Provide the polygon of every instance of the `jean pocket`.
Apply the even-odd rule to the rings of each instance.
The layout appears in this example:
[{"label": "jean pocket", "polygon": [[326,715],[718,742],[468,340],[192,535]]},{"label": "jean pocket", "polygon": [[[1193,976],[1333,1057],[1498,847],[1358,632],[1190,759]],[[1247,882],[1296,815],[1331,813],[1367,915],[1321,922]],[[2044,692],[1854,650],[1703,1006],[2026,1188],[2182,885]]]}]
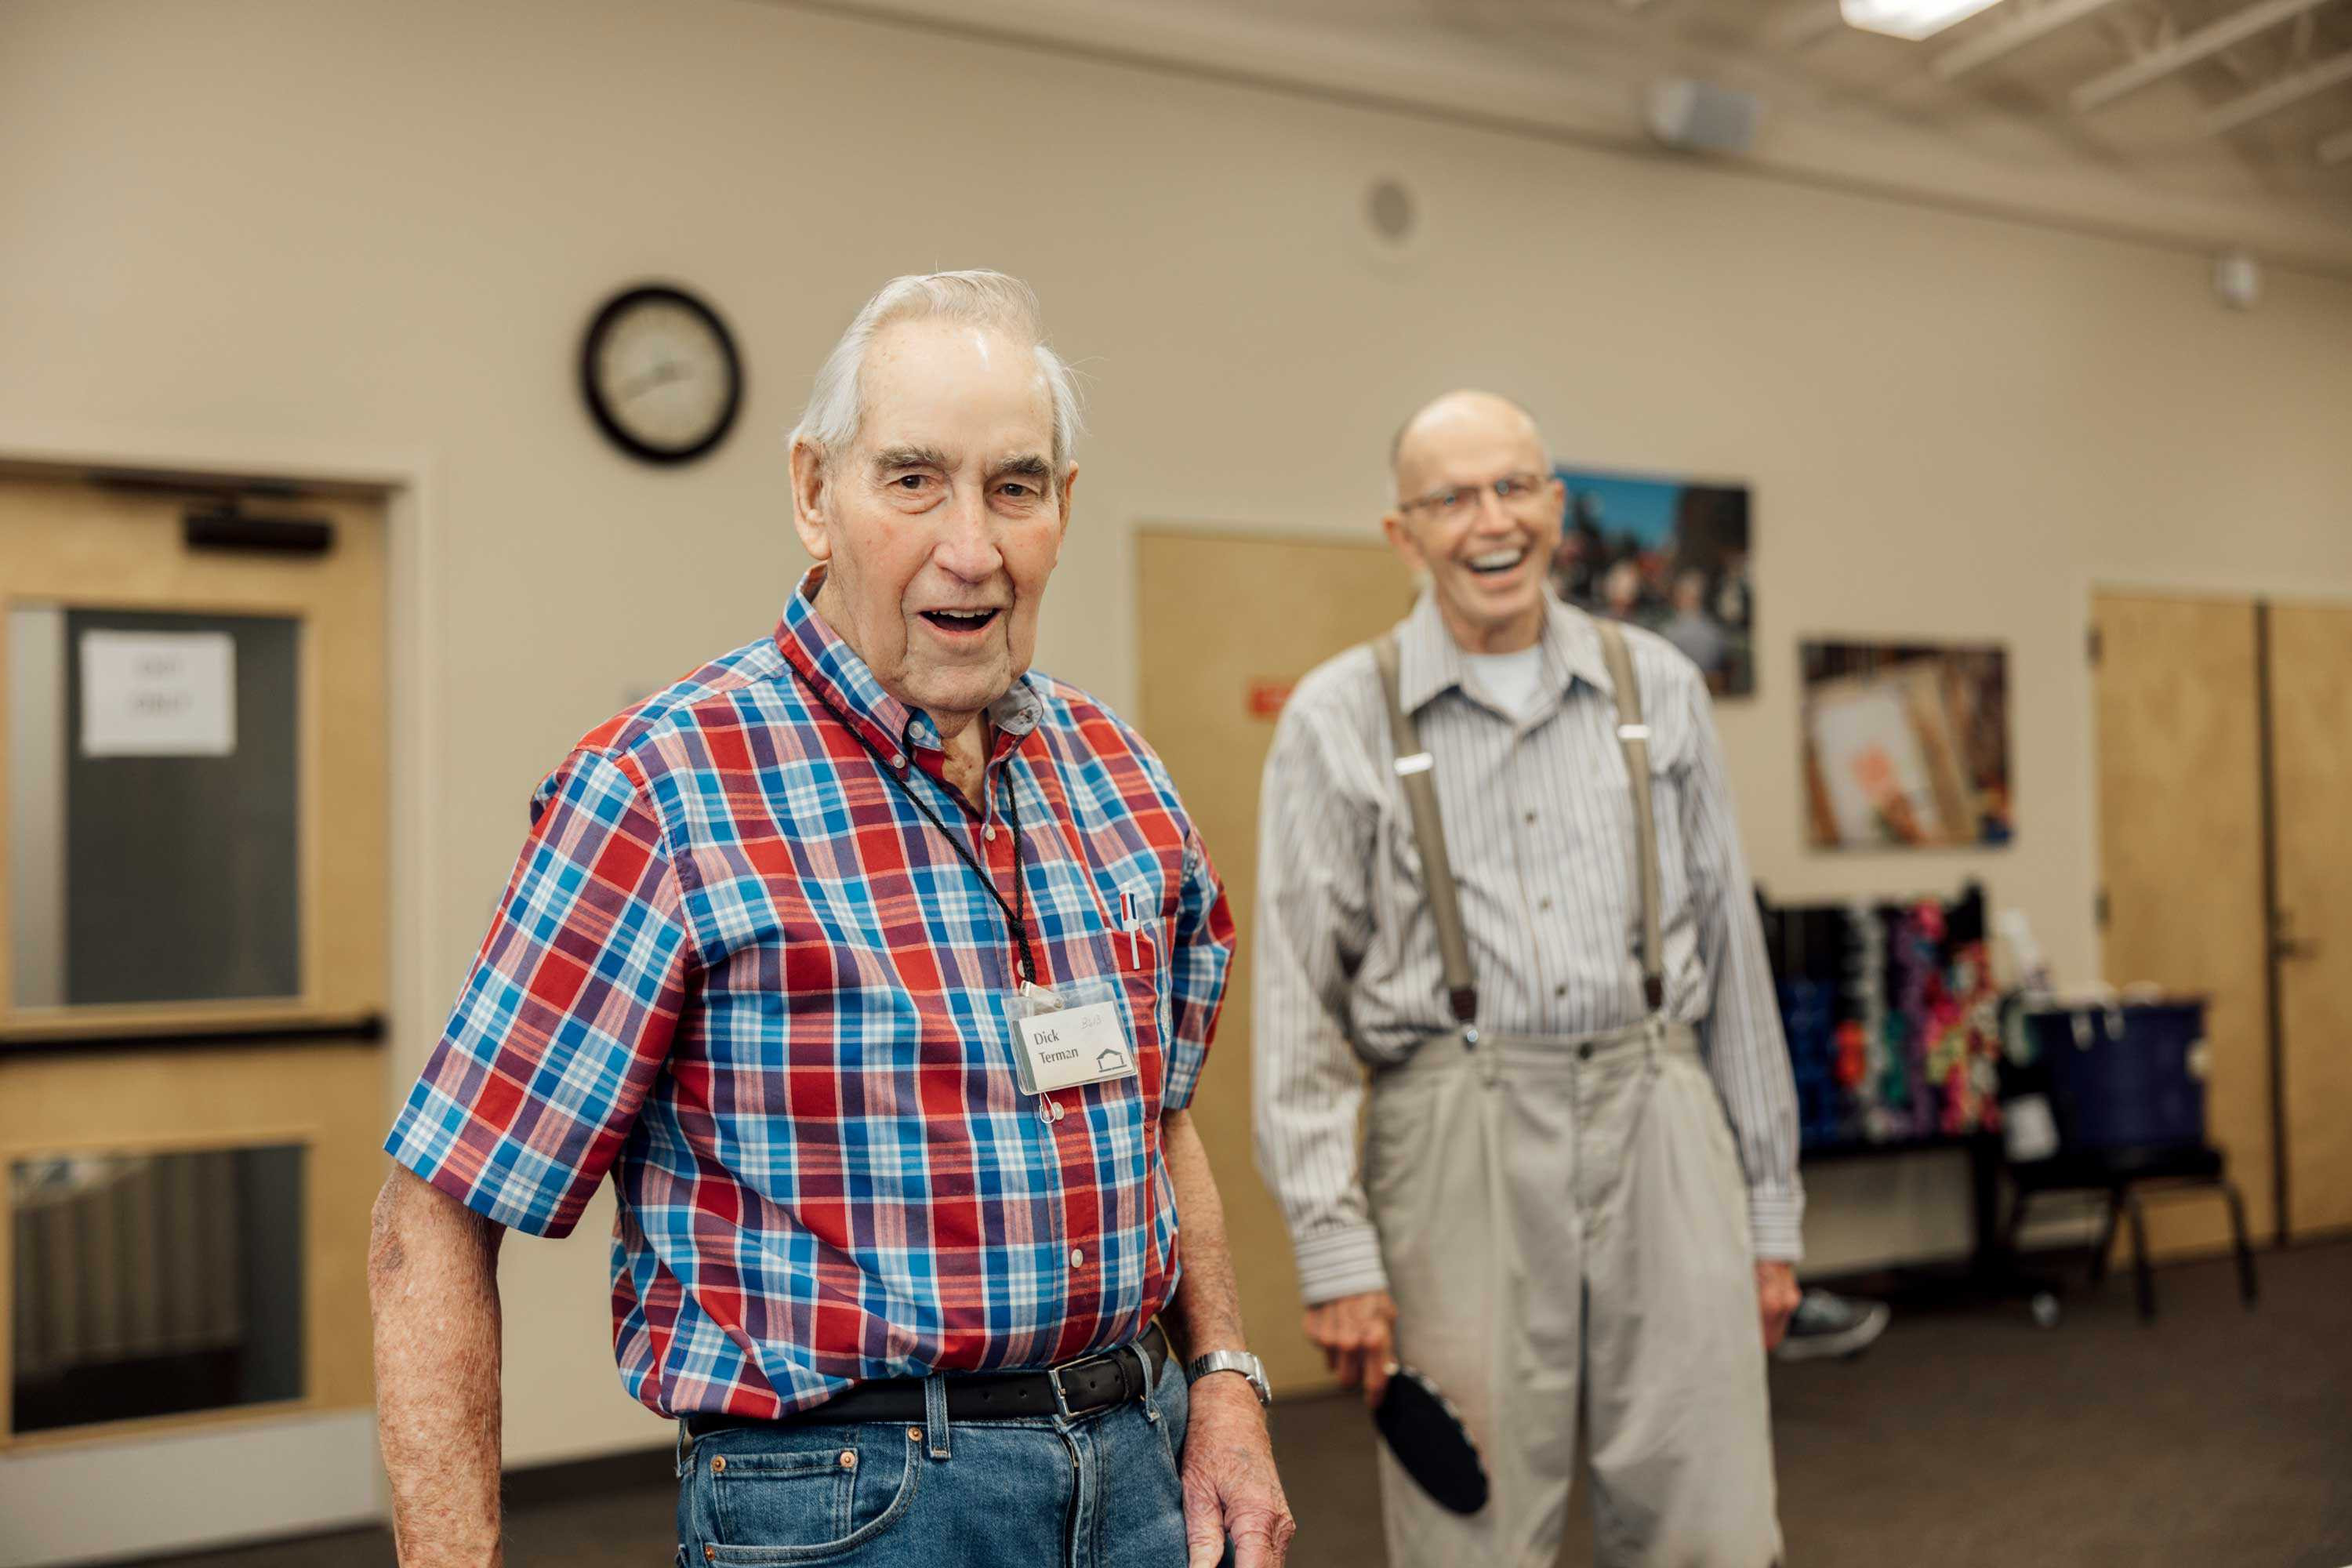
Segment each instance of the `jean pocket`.
[{"label": "jean pocket", "polygon": [[911,1428],[877,1425],[871,1426],[789,1429],[771,1438],[698,1457],[699,1482],[708,1488],[712,1534],[700,1553],[706,1563],[723,1564],[779,1564],[825,1561],[865,1546],[897,1524],[913,1502],[922,1468]]},{"label": "jean pocket", "polygon": [[1171,1350],[1155,1385],[1147,1397],[1158,1418],[1156,1424],[1168,1448],[1171,1461],[1180,1468],[1189,1420],[1189,1387],[1183,1368]]}]

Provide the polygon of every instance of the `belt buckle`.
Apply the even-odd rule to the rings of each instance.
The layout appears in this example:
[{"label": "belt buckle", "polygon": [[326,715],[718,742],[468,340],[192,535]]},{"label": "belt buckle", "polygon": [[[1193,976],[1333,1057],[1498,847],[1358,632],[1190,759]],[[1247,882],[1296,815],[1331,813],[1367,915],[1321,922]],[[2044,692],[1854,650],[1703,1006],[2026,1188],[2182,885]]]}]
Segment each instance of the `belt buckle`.
[{"label": "belt buckle", "polygon": [[1062,1367],[1057,1365],[1045,1368],[1045,1374],[1055,1397],[1055,1405],[1060,1417],[1065,1420],[1076,1420],[1076,1414],[1070,1407],[1062,1381]]}]

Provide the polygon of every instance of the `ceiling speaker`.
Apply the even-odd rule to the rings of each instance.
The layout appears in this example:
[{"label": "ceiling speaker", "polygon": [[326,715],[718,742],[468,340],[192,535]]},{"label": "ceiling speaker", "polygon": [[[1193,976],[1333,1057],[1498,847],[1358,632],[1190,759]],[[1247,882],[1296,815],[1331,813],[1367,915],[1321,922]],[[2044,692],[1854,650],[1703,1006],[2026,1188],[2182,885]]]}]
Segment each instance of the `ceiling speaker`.
[{"label": "ceiling speaker", "polygon": [[1692,79],[1664,79],[1651,84],[1646,103],[1648,129],[1660,143],[1680,152],[1717,154],[1736,154],[1747,152],[1752,143],[1762,107],[1757,96]]}]

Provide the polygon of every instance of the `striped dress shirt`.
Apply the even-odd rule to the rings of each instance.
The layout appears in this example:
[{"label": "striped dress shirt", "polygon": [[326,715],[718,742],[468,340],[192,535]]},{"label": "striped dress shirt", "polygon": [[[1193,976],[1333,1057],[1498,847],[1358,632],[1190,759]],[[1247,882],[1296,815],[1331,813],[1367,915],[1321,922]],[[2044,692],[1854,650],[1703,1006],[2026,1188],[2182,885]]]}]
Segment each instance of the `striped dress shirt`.
[{"label": "striped dress shirt", "polygon": [[[1355,647],[1301,680],[1283,711],[1264,777],[1255,961],[1255,1120],[1259,1163],[1292,1232],[1305,1297],[1313,1303],[1387,1285],[1360,1177],[1356,1141],[1364,1064],[1394,1064],[1427,1037],[1454,1028],[1408,805],[1393,773],[1386,707],[1370,648]],[[1633,816],[1608,670],[1590,617],[1549,597],[1540,646],[1543,678],[1533,704],[1516,717],[1484,692],[1426,593],[1400,627],[1400,692],[1431,755],[1479,998],[1478,1026],[1489,1032],[1569,1037],[1634,1025],[1643,1016]],[[1663,637],[1626,627],[1647,725],[1661,879],[1665,1013],[1696,1026],[1704,1058],[1725,1105],[1749,1186],[1752,1237],[1759,1259],[1797,1258],[1802,1205],[1793,1084],[1704,678]]]}]

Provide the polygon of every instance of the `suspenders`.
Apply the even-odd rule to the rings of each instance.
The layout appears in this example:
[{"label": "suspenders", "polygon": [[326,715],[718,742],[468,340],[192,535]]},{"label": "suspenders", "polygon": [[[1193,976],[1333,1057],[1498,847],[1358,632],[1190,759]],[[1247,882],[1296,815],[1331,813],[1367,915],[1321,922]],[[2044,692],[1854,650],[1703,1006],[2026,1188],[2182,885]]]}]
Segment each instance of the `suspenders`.
[{"label": "suspenders", "polygon": [[[1421,745],[1415,723],[1402,703],[1397,637],[1392,632],[1371,644],[1388,709],[1396,772],[1407,799],[1422,862],[1449,1003],[1468,1045],[1476,1045],[1476,991],[1461,918],[1457,889],[1447,855],[1433,779],[1433,757]],[[1639,689],[1621,628],[1611,620],[1591,617],[1615,690],[1616,731],[1624,753],[1635,824],[1634,876],[1642,910],[1636,947],[1645,1007],[1654,1015],[1663,1004],[1664,984],[1660,952],[1659,878],[1648,759],[1649,727],[1643,722]]]},{"label": "suspenders", "polygon": [[1372,644],[1387,702],[1395,756],[1393,765],[1408,802],[1437,934],[1444,984],[1455,1021],[1464,1026],[1468,1043],[1475,1044],[1476,993],[1462,922],[1456,889],[1444,841],[1433,773],[1433,758],[1421,746],[1414,723],[1400,698],[1398,643],[1392,632]]},{"label": "suspenders", "polygon": [[1643,720],[1639,689],[1621,627],[1612,621],[1596,617],[1591,622],[1599,635],[1615,693],[1616,731],[1624,752],[1636,826],[1635,866],[1641,912],[1639,955],[1646,1008],[1654,1014],[1662,1006],[1664,989],[1659,914],[1660,890],[1653,800],[1649,781],[1649,729]]}]

